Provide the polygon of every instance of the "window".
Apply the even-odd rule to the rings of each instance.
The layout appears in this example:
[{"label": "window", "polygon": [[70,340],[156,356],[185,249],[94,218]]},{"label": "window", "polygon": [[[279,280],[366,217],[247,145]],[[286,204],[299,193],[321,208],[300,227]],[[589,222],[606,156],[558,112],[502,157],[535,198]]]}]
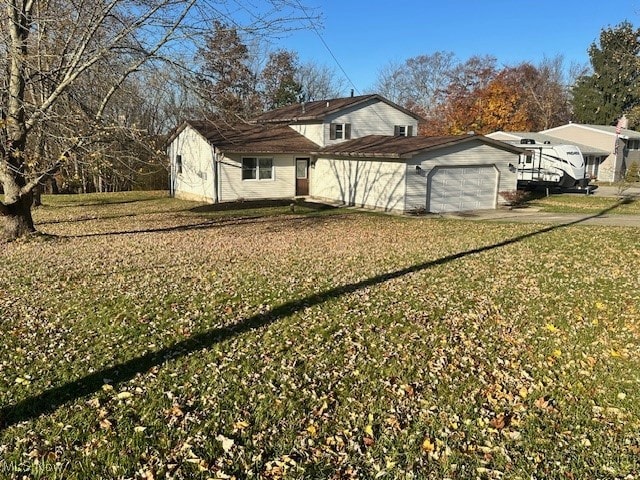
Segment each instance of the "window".
[{"label": "window", "polygon": [[411,125],[396,125],[394,128],[394,136],[412,136],[413,134],[413,126]]},{"label": "window", "polygon": [[176,161],[175,159],[176,167],[176,173],[178,174],[182,174],[183,169],[182,162],[182,156],[180,155],[176,155]]},{"label": "window", "polygon": [[273,179],[273,158],[262,158],[248,157],[242,159],[242,180],[269,180]]},{"label": "window", "polygon": [[640,148],[640,140],[638,139],[629,139],[627,142],[627,148],[630,150],[639,150]]},{"label": "window", "polygon": [[351,139],[351,124],[345,123],[330,123],[330,140],[347,139]]}]

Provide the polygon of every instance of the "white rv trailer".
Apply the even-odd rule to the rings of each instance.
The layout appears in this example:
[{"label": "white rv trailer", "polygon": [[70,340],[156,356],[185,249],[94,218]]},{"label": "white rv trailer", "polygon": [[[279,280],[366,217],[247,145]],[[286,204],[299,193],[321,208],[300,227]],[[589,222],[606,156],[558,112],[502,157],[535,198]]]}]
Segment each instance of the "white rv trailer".
[{"label": "white rv trailer", "polygon": [[517,169],[518,187],[523,188],[548,187],[571,188],[583,188],[587,186],[588,180],[586,176],[585,163],[581,152],[577,146],[563,144],[537,143],[531,139],[522,139],[518,146],[532,152],[529,156],[521,155]]}]

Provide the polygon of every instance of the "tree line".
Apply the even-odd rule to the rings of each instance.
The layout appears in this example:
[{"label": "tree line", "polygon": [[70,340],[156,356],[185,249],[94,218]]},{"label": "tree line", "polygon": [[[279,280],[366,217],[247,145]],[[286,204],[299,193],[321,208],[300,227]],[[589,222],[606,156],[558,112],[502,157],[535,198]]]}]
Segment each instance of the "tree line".
[{"label": "tree line", "polygon": [[[111,0],[92,2],[61,0],[0,0],[0,65],[4,73],[0,82],[0,182],[4,195],[0,210],[6,237],[15,237],[34,230],[30,207],[42,188],[52,192],[82,192],[166,188],[167,164],[163,147],[169,132],[185,118],[204,118],[231,124],[246,121],[262,111],[294,103],[343,96],[352,87],[333,68],[313,62],[302,63],[295,51],[274,49],[278,34],[316,22],[318,15],[296,2],[273,0],[258,2],[259,7],[244,6],[245,22],[236,19],[235,2],[215,0]],[[568,78],[561,56],[534,65],[526,62],[512,67],[499,67],[494,57],[480,55],[460,62],[451,52],[434,52],[383,67],[369,91],[379,93],[426,118],[420,133],[435,135],[502,130],[537,130],[573,120],[586,123],[612,123],[624,112],[636,126],[640,102],[637,83],[639,32],[626,22],[616,27],[604,29],[589,50],[591,67]]]},{"label": "tree line", "polygon": [[[640,31],[626,21],[617,26],[603,29],[598,40],[589,47],[590,66],[566,65],[562,56],[546,58],[536,64],[526,61],[513,66],[499,66],[496,58],[488,55],[459,60],[453,52],[440,51],[390,63],[378,70],[375,84],[369,88],[369,93],[378,93],[425,118],[419,130],[422,135],[454,135],[469,132],[484,134],[498,130],[513,131],[539,131],[574,121],[579,123],[608,125],[615,124],[622,115],[626,115],[632,128],[640,127],[640,90],[639,75]],[[327,66],[323,69],[312,63],[301,66],[295,51],[280,50],[270,53],[261,71],[251,68],[256,58],[233,27],[216,22],[213,33],[207,37],[206,48],[199,52],[202,60],[199,110],[219,119],[247,119],[262,111],[299,102],[344,95],[345,83],[334,83],[337,76]]]}]

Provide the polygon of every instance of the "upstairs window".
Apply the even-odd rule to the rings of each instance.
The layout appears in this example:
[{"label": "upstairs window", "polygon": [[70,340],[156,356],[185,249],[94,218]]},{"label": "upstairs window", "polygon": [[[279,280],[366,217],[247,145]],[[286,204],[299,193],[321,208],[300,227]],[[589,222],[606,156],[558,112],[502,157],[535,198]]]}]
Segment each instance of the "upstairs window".
[{"label": "upstairs window", "polygon": [[183,169],[182,160],[182,156],[180,155],[176,155],[176,161],[175,159],[176,169],[176,173],[178,174],[182,174]]},{"label": "upstairs window", "polygon": [[351,124],[347,123],[330,123],[330,140],[348,139],[352,138],[351,137]]},{"label": "upstairs window", "polygon": [[396,125],[394,128],[394,136],[413,136],[413,126],[411,125]]},{"label": "upstairs window", "polygon": [[273,158],[265,158],[247,157],[242,159],[242,180],[269,180],[273,179]]}]

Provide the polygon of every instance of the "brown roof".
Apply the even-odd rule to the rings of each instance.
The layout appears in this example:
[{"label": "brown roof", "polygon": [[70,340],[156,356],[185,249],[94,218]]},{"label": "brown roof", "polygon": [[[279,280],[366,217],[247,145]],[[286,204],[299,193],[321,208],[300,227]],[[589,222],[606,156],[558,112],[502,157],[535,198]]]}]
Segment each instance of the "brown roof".
[{"label": "brown roof", "polygon": [[316,121],[323,120],[326,116],[349,107],[356,106],[369,101],[374,100],[383,102],[409,115],[418,120],[423,120],[420,116],[376,94],[332,99],[300,103],[265,112],[253,120],[258,123],[281,123],[311,121]]},{"label": "brown roof", "polygon": [[320,147],[316,144],[286,125],[257,125],[239,124],[231,126],[227,125],[222,126],[213,122],[198,120],[189,120],[183,126],[174,136],[181,131],[188,125],[192,127],[213,145],[221,151],[231,153],[307,153]]},{"label": "brown roof", "polygon": [[414,136],[409,137],[399,136],[370,135],[326,147],[312,153],[320,155],[328,154],[340,156],[357,157],[408,158],[425,151],[442,148],[475,140],[498,148],[516,153],[525,153],[525,150],[503,142],[479,135],[469,135],[434,137]]}]

